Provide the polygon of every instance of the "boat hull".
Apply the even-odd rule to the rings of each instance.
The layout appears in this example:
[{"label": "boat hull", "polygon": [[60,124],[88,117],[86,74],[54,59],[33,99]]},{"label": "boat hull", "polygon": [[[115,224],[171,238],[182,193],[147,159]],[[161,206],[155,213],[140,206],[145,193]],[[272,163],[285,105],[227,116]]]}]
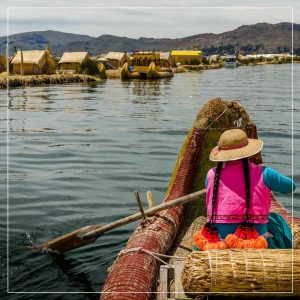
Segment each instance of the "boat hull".
[{"label": "boat hull", "polygon": [[128,63],[126,63],[122,66],[121,71],[121,79],[140,79],[141,77],[141,75],[137,72],[133,72],[129,70],[129,67]]},{"label": "boat hull", "polygon": [[169,78],[174,76],[172,69],[171,69],[160,71],[157,70],[155,65],[153,61],[149,66],[148,70],[147,71],[139,72],[135,71],[135,72],[130,71],[128,63],[124,64],[121,70],[121,79],[152,79],[165,78]]},{"label": "boat hull", "polygon": [[164,78],[169,78],[174,76],[172,69],[167,70],[163,71],[159,71],[157,70],[155,65],[154,62],[152,62],[149,67],[147,74],[147,78],[149,79]]}]

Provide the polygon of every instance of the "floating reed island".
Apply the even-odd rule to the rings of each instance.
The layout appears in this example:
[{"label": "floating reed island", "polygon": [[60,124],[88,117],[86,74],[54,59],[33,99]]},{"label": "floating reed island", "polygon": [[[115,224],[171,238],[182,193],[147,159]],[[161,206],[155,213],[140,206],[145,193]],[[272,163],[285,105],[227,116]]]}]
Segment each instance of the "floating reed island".
[{"label": "floating reed island", "polygon": [[182,65],[182,67],[188,71],[198,71],[203,70],[218,69],[222,67],[222,65],[218,63],[215,63],[211,64],[207,64],[191,65]]},{"label": "floating reed island", "polygon": [[10,77],[4,76],[0,76],[0,88],[14,87],[29,86],[35,86],[47,84],[64,84],[73,83],[90,82],[94,82],[99,81],[99,78],[94,77],[89,75],[77,74],[53,74],[49,75],[46,74],[42,75],[23,75],[25,76],[18,75],[8,76]]}]

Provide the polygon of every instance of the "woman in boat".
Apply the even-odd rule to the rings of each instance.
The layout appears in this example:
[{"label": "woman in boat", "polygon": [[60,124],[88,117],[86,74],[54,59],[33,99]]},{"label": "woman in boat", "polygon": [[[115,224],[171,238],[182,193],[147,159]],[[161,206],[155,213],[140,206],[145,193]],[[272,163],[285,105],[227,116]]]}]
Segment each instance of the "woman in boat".
[{"label": "woman in boat", "polygon": [[[209,157],[211,161],[218,162],[217,167],[209,170],[205,182],[207,191],[206,200],[208,221],[201,230],[197,231],[194,236],[194,241],[198,249],[203,250],[214,249],[237,248],[268,248],[267,242],[268,232],[267,224],[269,219],[271,201],[269,192],[274,191],[282,193],[289,193],[295,190],[295,184],[291,179],[268,167],[251,163],[248,158],[260,152],[263,146],[263,141],[256,139],[249,139],[244,131],[240,129],[232,129],[224,132],[221,136],[217,147],[212,150]],[[279,222],[284,222],[282,217]]]}]

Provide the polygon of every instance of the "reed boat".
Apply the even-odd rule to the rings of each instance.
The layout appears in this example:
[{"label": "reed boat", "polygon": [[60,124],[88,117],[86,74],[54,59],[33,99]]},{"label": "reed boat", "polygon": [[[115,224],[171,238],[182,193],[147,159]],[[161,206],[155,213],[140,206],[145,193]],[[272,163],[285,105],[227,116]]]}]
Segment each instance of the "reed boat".
[{"label": "reed boat", "polygon": [[167,69],[165,69],[157,70],[156,66],[154,62],[152,62],[149,66],[149,68],[147,74],[147,79],[164,78],[169,78],[174,76],[174,74],[171,68]]},{"label": "reed boat", "polygon": [[[299,250],[300,246],[300,220],[291,216],[280,204],[273,195],[271,210],[280,214],[292,228],[293,238],[293,249],[234,249],[202,251],[193,251],[193,235],[195,231],[201,228],[206,221],[205,197],[201,197],[197,200],[184,205],[174,206],[142,221],[129,239],[127,245],[120,253],[110,269],[100,297],[101,300],[116,299],[144,300],[149,299],[191,299],[203,296],[217,295],[217,300],[222,296],[234,295],[240,298],[248,297],[299,296],[300,282]],[[250,138],[257,138],[256,125],[252,122],[244,108],[238,102],[222,100],[218,98],[211,100],[201,108],[196,117],[195,121],[186,138],[178,156],[164,201],[167,202],[204,188],[206,172],[215,165],[208,159],[210,151],[216,144],[220,136],[225,130],[233,128],[241,128],[245,130]],[[191,273],[190,286],[196,288],[194,292],[183,286],[184,280],[186,285],[189,271]],[[262,159],[260,153],[250,159],[255,163],[261,163]],[[221,263],[227,264],[225,268],[219,267]]]},{"label": "reed boat", "polygon": [[158,70],[154,62],[151,62],[149,66],[134,67],[136,68],[134,69],[139,71],[130,71],[128,63],[125,63],[121,69],[121,79],[148,79],[167,78],[175,76],[171,68],[162,68]]},{"label": "reed boat", "polygon": [[128,63],[124,63],[124,64],[121,69],[121,79],[140,79],[141,77],[140,73],[138,72],[133,72],[129,69],[129,65]]}]

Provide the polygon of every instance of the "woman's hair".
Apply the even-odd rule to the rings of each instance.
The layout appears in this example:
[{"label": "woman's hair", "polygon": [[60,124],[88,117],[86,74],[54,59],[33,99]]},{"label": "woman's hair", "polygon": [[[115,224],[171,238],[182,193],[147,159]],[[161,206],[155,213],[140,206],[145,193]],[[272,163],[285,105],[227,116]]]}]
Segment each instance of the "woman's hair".
[{"label": "woman's hair", "polygon": [[243,164],[244,178],[245,185],[246,201],[246,215],[245,219],[246,223],[248,221],[248,217],[250,206],[250,180],[249,169],[248,158],[243,158],[245,159],[242,159]]},{"label": "woman's hair", "polygon": [[222,168],[223,162],[218,162],[216,169],[214,180],[213,194],[212,203],[212,209],[211,218],[210,222],[213,223],[215,207],[216,205],[216,201],[218,193],[218,189],[219,183],[220,173]]},{"label": "woman's hair", "polygon": [[[248,158],[244,158],[242,159],[244,178],[245,185],[246,201],[246,214],[245,221],[248,221],[248,216],[250,205],[250,180],[249,169]],[[217,196],[218,196],[218,190],[220,175],[223,163],[224,162],[218,162],[216,169],[214,180],[213,192],[212,205],[212,212],[210,222],[213,223],[215,209]]]}]

